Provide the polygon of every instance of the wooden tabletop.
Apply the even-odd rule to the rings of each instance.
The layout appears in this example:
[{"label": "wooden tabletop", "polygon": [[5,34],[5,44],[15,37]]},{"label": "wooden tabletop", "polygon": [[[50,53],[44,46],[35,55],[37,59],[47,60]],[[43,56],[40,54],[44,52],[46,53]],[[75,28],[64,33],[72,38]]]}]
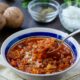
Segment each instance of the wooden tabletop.
[{"label": "wooden tabletop", "polygon": [[[0,47],[1,45],[6,38],[15,32],[19,31],[20,30],[32,27],[43,27],[48,28],[46,27],[56,29],[69,33],[71,32],[69,32],[62,27],[64,26],[61,25],[58,15],[57,18],[55,20],[49,23],[45,24],[39,23],[33,20],[29,13],[28,14],[28,10],[21,7],[23,6],[21,5],[23,0],[14,0],[16,1],[12,0],[14,1],[10,0],[0,0],[1,2],[4,1],[2,2],[7,2],[8,4],[12,6],[16,6],[20,8],[21,8],[21,9],[23,12],[25,16],[25,19],[23,25],[22,24],[21,28],[17,29],[12,29],[6,28],[8,27],[2,28],[4,29],[0,31]],[[80,44],[80,34],[76,34],[78,35],[74,36],[74,37]],[[64,0],[56,0],[61,4],[63,1]]]}]

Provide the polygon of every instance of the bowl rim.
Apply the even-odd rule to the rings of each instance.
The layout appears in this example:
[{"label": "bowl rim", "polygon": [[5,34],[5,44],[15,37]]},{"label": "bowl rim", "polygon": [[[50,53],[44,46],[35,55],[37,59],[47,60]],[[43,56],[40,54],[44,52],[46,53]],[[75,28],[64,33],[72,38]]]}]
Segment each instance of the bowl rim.
[{"label": "bowl rim", "polygon": [[[7,66],[13,70],[20,73],[31,76],[44,76],[42,77],[47,76],[49,76],[58,75],[63,73],[66,72],[74,67],[77,63],[79,60],[80,56],[79,52],[80,54],[80,46],[78,42],[73,38],[72,37],[68,39],[74,41],[76,46],[74,47],[78,47],[76,49],[78,53],[77,54],[78,56],[76,60],[73,65],[72,65],[68,68],[62,71],[53,73],[51,74],[35,74],[24,72],[13,67],[9,64],[5,57],[4,52],[4,51],[6,47],[10,41],[18,36],[22,35],[22,34],[26,33],[26,34],[30,32],[39,32],[37,31],[46,32],[50,32],[54,33],[54,30],[56,34],[59,34],[59,33],[62,34],[63,35],[64,33],[64,36],[67,36],[68,34],[62,31],[56,29],[46,28],[40,27],[36,27],[34,28],[30,28],[16,32],[7,38],[3,43],[1,47],[1,54]],[[57,32],[58,32],[58,33],[57,33]]]},{"label": "bowl rim", "polygon": [[[29,2],[28,7],[28,11],[33,14],[38,14],[38,12],[36,12],[30,9],[32,8],[31,4],[35,1],[37,0],[33,0]],[[52,0],[57,4],[56,11],[46,14],[48,15],[52,14],[51,15],[54,13],[59,12],[59,9],[60,5],[56,0]],[[39,3],[39,2],[38,1],[38,3]],[[46,2],[45,1],[45,3],[46,3]]]}]

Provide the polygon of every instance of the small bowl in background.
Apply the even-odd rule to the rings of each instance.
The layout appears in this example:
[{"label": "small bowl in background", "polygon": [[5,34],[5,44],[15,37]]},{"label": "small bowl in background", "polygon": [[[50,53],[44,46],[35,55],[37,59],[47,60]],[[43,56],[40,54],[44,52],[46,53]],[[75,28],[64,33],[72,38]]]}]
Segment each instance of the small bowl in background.
[{"label": "small bowl in background", "polygon": [[58,14],[59,10],[59,3],[58,2],[54,0],[50,0],[49,2],[41,2],[38,0],[32,0],[28,5],[28,10],[34,20],[40,22],[44,22],[45,23],[50,22],[55,19]]},{"label": "small bowl in background", "polygon": [[71,1],[70,3],[66,2],[68,3],[63,3],[60,7],[59,11],[59,15],[60,21],[64,28],[69,31],[72,32],[78,29],[80,29],[80,4],[75,1]]}]

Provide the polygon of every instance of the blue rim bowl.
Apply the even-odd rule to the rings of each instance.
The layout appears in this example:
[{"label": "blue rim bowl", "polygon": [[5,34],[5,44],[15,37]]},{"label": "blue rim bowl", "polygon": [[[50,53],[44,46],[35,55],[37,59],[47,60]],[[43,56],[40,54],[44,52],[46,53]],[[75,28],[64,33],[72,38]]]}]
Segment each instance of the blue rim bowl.
[{"label": "blue rim bowl", "polygon": [[[80,46],[77,41],[73,38],[72,37],[66,40],[65,43],[68,44],[68,45],[71,49],[73,52],[74,58],[75,56],[75,60],[74,64],[73,64],[68,68],[62,71],[53,73],[51,74],[33,74],[21,71],[17,69],[16,69],[9,64],[6,58],[6,55],[11,47],[12,46],[19,41],[25,38],[36,36],[41,37],[39,36],[53,37],[61,40],[62,39],[69,34],[66,33],[55,29],[45,28],[41,28],[37,27],[39,28],[35,27],[37,28],[31,28],[23,30],[20,31],[13,34],[6,39],[3,43],[1,47],[1,55],[2,55],[4,62],[5,60],[6,66],[7,66],[17,73],[20,74],[21,74],[22,77],[24,78],[22,75],[22,74],[28,76],[29,76],[33,77],[31,76],[35,77],[34,76],[39,78],[39,77],[43,78],[41,77],[52,76],[63,74],[74,67],[78,62],[80,57]],[[48,80],[50,79],[45,79]],[[37,80],[36,78],[35,80]]]}]

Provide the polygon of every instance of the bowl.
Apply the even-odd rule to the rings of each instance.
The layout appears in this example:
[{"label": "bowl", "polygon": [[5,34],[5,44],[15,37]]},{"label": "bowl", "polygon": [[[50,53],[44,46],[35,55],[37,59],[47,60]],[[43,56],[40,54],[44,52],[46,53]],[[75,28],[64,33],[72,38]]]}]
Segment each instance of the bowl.
[{"label": "bowl", "polygon": [[50,22],[55,19],[58,14],[59,10],[59,3],[57,1],[53,0],[51,0],[47,2],[48,1],[43,2],[42,0],[42,2],[38,0],[32,0],[28,5],[28,10],[34,20],[40,22],[44,22],[45,23]]},{"label": "bowl", "polygon": [[75,2],[73,1],[72,0],[69,4],[68,2],[66,3],[61,4],[59,11],[59,18],[61,23],[65,29],[71,32],[75,31],[76,29],[80,29],[80,15],[79,17],[80,13],[80,5],[79,7],[80,3],[79,5],[76,0]]},{"label": "bowl", "polygon": [[3,61],[7,64],[5,66],[9,67],[11,69],[17,74],[23,78],[25,79],[32,80],[46,80],[44,79],[49,80],[57,80],[62,78],[62,76],[64,76],[67,71],[72,69],[78,62],[80,57],[80,46],[77,41],[73,38],[72,37],[66,40],[65,43],[69,45],[69,46],[73,52],[73,54],[75,58],[74,64],[73,64],[68,68],[62,71],[53,73],[51,74],[33,74],[25,72],[24,72],[13,67],[9,64],[6,58],[6,56],[8,52],[11,47],[12,46],[17,42],[25,38],[34,37],[38,36],[39,37],[43,36],[43,37],[47,36],[45,37],[53,37],[57,39],[61,39],[60,40],[64,38],[64,37],[68,35],[67,33],[54,29],[48,28],[40,28],[34,27],[36,28],[31,28],[23,30],[20,31],[13,34],[6,39],[3,43],[1,47],[1,54],[3,58]]}]

